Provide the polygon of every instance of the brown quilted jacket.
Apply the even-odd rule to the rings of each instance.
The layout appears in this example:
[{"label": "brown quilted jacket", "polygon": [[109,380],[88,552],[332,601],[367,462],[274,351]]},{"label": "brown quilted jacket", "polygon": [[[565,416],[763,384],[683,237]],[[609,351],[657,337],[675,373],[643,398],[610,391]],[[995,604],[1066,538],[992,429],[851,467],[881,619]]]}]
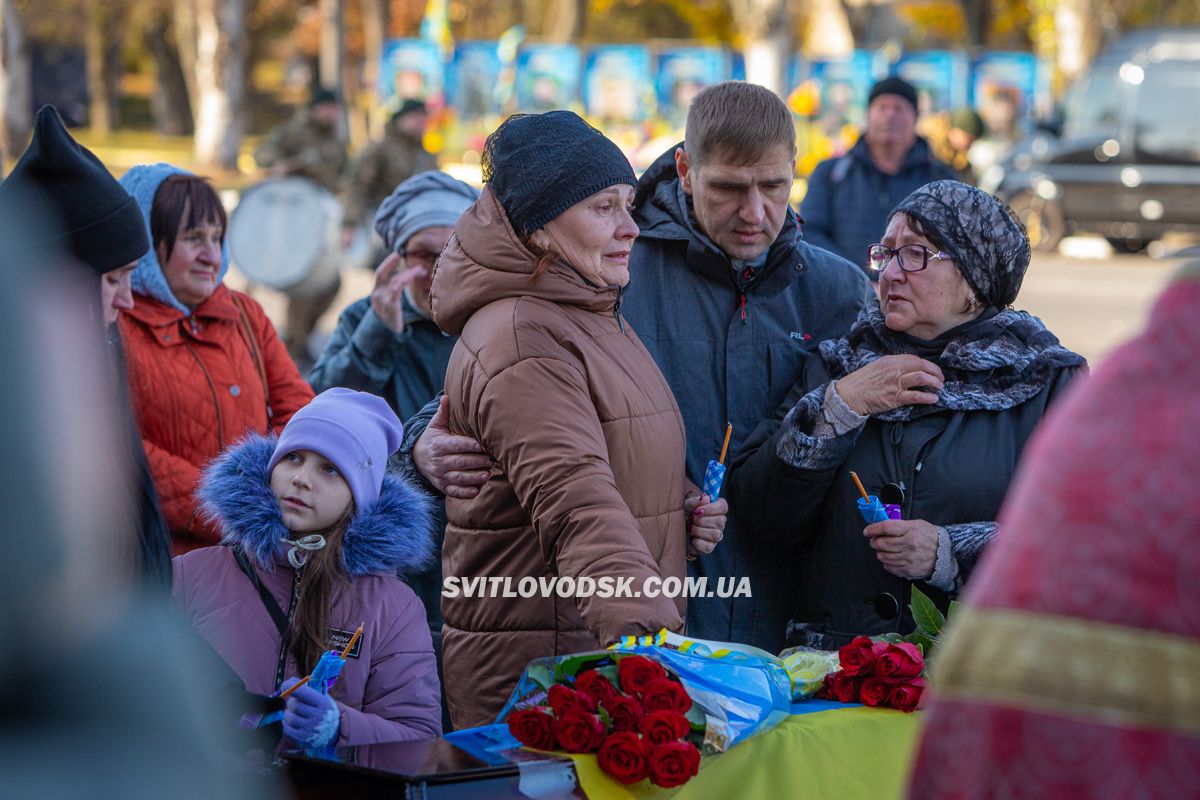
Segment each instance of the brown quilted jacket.
[{"label": "brown quilted jacket", "polygon": [[[120,328],[127,356],[130,390],[150,468],[172,538],[174,555],[220,542],[220,530],[199,516],[194,494],[202,468],[223,449],[248,433],[279,433],[295,411],[307,404],[314,394],[297,370],[260,305],[248,296],[221,285],[189,315],[150,297],[136,293],[134,308],[120,315]],[[262,359],[255,359],[250,344],[256,345]]]},{"label": "brown quilted jacket", "polygon": [[[497,465],[479,495],[471,500],[446,499],[448,523],[443,550],[444,577],[510,577],[513,591],[522,577],[630,578],[637,593],[646,577],[682,577],[685,572],[685,438],[682,418],[665,379],[629,324],[618,315],[618,289],[591,286],[566,264],[557,264],[533,282],[534,257],[519,241],[489,188],[462,217],[435,270],[432,293],[433,318],[443,331],[460,336],[445,378],[452,429],[480,440]],[[460,597],[442,599],[445,692],[455,728],[493,721],[532,658],[596,649],[626,635],[682,628],[686,602],[658,597]]]}]

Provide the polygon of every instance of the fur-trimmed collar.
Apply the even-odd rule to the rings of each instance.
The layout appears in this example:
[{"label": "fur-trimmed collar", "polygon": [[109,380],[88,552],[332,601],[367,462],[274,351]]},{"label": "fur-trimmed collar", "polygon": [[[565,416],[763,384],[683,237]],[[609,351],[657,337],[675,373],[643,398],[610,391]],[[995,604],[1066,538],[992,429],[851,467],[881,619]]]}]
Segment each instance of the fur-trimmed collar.
[{"label": "fur-trimmed collar", "polygon": [[[260,568],[271,573],[285,540],[293,537],[283,524],[278,504],[270,489],[268,464],[276,444],[276,437],[252,434],[223,453],[204,472],[198,492],[204,513],[222,527],[222,544],[240,547]],[[385,476],[379,500],[372,506],[356,511],[343,541],[343,560],[347,573],[353,577],[370,574],[414,574],[431,563],[433,550],[431,503],[428,497],[399,477],[391,474]]]}]

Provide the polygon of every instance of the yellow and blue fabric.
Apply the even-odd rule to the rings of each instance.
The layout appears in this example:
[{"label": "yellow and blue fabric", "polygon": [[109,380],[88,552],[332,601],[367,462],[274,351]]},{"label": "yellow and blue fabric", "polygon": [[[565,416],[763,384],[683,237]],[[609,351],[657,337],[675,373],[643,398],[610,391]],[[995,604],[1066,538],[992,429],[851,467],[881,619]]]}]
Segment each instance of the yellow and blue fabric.
[{"label": "yellow and blue fabric", "polygon": [[[742,800],[763,800],[799,796],[816,800],[889,800],[902,797],[918,730],[918,715],[823,700],[810,700],[792,705],[784,721],[723,754],[703,758],[699,774],[679,789],[660,789],[645,781],[625,787],[599,770],[595,755],[571,755],[582,788],[590,800],[630,800],[634,798],[674,798],[682,800],[733,796]],[[489,764],[506,764],[505,751],[521,747],[502,723],[448,734],[446,740]]]}]

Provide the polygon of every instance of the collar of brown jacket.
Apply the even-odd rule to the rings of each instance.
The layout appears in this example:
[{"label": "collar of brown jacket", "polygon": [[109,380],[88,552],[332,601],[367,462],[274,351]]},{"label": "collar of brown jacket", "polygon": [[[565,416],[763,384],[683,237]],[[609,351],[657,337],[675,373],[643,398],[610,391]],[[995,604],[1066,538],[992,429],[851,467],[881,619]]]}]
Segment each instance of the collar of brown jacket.
[{"label": "collar of brown jacket", "polygon": [[435,266],[431,292],[431,305],[434,322],[446,333],[459,335],[469,318],[482,307],[498,300],[517,297],[533,297],[559,304],[576,306],[599,313],[613,312],[620,294],[618,287],[598,287],[589,283],[567,263],[558,261],[536,280],[532,280],[537,259],[519,239],[490,188],[485,186],[479,200],[459,218],[451,238]]}]

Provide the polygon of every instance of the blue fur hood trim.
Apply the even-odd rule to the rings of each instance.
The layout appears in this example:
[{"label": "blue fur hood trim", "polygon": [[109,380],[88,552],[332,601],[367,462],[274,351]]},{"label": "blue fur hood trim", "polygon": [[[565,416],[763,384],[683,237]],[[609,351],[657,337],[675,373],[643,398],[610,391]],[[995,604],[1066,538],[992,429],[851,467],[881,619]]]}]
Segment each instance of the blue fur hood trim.
[{"label": "blue fur hood trim", "polygon": [[[252,434],[227,450],[209,465],[203,474],[198,492],[203,512],[222,527],[222,544],[240,547],[261,569],[272,572],[278,556],[284,549],[280,542],[293,537],[284,525],[277,502],[270,489],[268,464],[276,445],[277,437]],[[431,501],[426,495],[396,475],[388,474],[384,479],[379,500],[372,506],[357,510],[344,537],[343,560],[347,573],[352,577],[378,573],[412,575],[432,564],[433,552]]]},{"label": "blue fur hood trim", "polygon": [[[148,236],[152,244],[151,248],[140,260],[132,275],[132,288],[134,292],[151,297],[190,316],[192,310],[175,298],[167,283],[153,245],[153,237],[150,231],[150,217],[153,200],[158,188],[167,178],[177,174],[187,175],[192,173],[166,163],[134,166],[118,181],[136,201],[142,211]],[[222,262],[218,278],[218,283],[224,279],[229,267],[229,256],[227,244],[222,245]]]}]

